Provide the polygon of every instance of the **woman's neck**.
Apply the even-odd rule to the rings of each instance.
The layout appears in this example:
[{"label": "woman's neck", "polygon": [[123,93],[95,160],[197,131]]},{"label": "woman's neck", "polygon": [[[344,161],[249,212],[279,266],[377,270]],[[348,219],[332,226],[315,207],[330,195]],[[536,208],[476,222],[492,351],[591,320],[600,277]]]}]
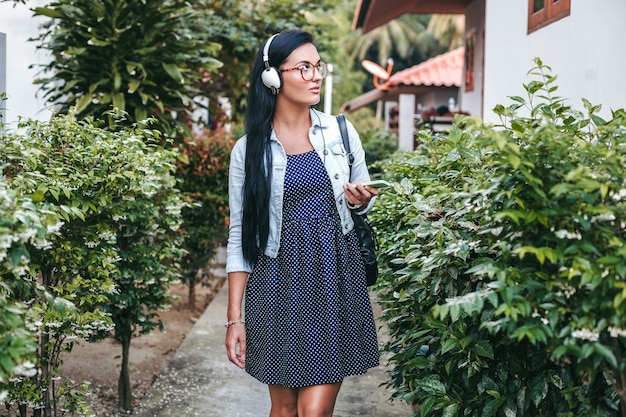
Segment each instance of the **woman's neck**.
[{"label": "woman's neck", "polygon": [[275,129],[297,130],[306,128],[307,132],[312,125],[310,114],[310,107],[296,107],[292,106],[288,108],[277,105],[273,120],[273,124]]},{"label": "woman's neck", "polygon": [[309,139],[309,130],[311,126],[311,121],[309,108],[307,107],[298,111],[276,111],[273,121],[273,129],[278,139],[283,146],[287,154],[298,154],[306,152],[313,149]]}]

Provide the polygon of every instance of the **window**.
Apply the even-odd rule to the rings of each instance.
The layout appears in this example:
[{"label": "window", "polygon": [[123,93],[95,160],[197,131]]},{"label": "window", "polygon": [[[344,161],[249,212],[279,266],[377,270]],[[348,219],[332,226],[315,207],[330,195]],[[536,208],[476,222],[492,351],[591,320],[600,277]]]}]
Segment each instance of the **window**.
[{"label": "window", "polygon": [[472,29],[467,32],[465,43],[465,57],[464,70],[465,74],[464,87],[465,92],[469,92],[474,91],[475,83],[475,66],[474,62],[475,54],[476,32],[475,29]]},{"label": "window", "polygon": [[571,0],[529,0],[528,15],[528,34],[536,30],[562,18],[570,15],[570,4]]}]

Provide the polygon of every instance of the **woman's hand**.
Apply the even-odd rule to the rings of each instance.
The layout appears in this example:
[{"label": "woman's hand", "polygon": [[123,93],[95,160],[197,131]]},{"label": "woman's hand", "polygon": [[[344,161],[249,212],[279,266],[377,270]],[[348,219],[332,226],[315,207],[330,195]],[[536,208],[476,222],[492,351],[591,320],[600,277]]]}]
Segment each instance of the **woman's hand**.
[{"label": "woman's hand", "polygon": [[246,338],[245,325],[240,322],[228,326],[226,336],[226,346],[228,358],[232,363],[241,368],[245,368],[246,348]]},{"label": "woman's hand", "polygon": [[367,206],[372,198],[378,194],[379,190],[373,187],[365,186],[360,184],[362,183],[358,182],[353,184],[349,183],[343,186],[346,199],[349,205],[355,207]]}]

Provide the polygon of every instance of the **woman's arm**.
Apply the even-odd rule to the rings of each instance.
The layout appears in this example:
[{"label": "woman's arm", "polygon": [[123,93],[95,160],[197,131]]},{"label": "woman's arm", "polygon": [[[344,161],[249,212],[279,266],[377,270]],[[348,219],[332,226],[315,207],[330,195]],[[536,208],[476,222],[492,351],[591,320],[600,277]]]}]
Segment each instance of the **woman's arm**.
[{"label": "woman's arm", "polygon": [[230,272],[228,275],[228,297],[227,320],[226,348],[229,360],[240,368],[245,368],[246,344],[246,335],[242,312],[242,303],[246,284],[248,276],[248,272]]}]

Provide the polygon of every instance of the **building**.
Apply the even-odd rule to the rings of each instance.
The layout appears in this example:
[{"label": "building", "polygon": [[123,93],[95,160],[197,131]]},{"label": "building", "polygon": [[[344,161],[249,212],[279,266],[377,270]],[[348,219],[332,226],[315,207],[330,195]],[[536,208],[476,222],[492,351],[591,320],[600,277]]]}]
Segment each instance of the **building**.
[{"label": "building", "polygon": [[42,51],[37,51],[37,43],[28,40],[39,35],[39,26],[44,22],[45,18],[33,16],[32,8],[45,5],[46,0],[29,0],[26,5],[12,2],[0,2],[0,34],[4,34],[6,48],[3,52],[0,47],[0,68],[5,67],[5,83],[3,88],[0,80],[1,92],[5,92],[9,99],[4,103],[5,123],[14,124],[19,117],[41,120],[50,119],[51,111],[47,109],[45,101],[38,92],[38,86],[33,83],[39,75],[39,65],[45,64],[48,60]]},{"label": "building", "polygon": [[[510,96],[526,96],[523,86],[533,79],[528,75],[536,56],[552,69],[552,74],[557,76],[558,94],[576,109],[583,109],[582,98],[602,106],[601,117],[610,118],[612,110],[626,107],[626,50],[619,46],[626,37],[626,26],[622,23],[626,15],[626,2],[622,0],[438,0],[397,0],[393,2],[378,0],[360,0],[356,10],[353,28],[367,32],[405,13],[432,14],[465,14],[465,55],[462,84],[459,91],[458,107],[468,113],[478,115],[488,122],[498,121],[492,110],[497,104],[510,104]],[[413,135],[413,129],[403,129],[403,125],[413,127],[416,107],[409,111],[404,110],[405,118],[400,117],[400,135]],[[413,138],[399,137],[401,148],[407,149]]]}]

